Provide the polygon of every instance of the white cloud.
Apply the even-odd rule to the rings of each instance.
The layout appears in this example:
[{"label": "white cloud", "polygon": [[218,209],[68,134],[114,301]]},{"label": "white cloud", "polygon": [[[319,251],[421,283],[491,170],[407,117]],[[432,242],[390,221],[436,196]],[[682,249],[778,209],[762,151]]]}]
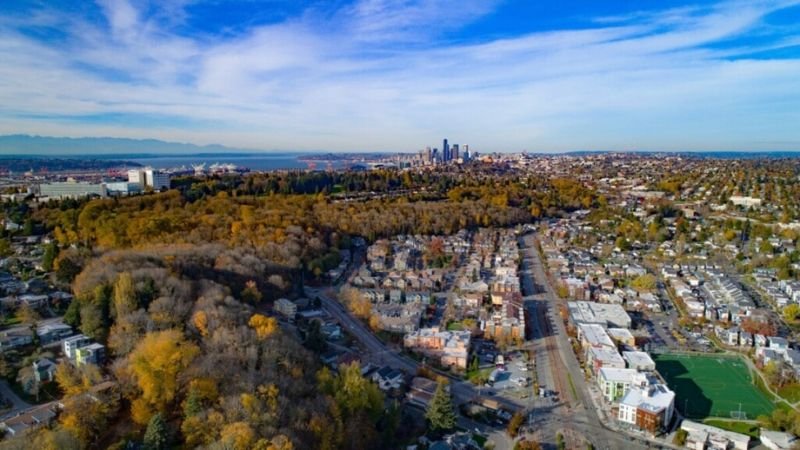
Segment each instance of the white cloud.
[{"label": "white cloud", "polygon": [[[259,26],[232,37],[185,37],[173,31],[169,24],[143,13],[142,5],[118,0],[105,0],[102,5],[109,26],[73,16],[57,18],[68,39],[45,44],[19,33],[9,18],[0,23],[0,132],[69,135],[109,135],[158,138],[259,148],[352,150],[357,149],[413,150],[446,136],[484,150],[564,150],[582,148],[650,148],[654,149],[749,148],[764,142],[797,142],[800,137],[792,125],[800,120],[800,61],[730,59],[753,51],[753,47],[709,46],[719,41],[733,40],[764,26],[764,18],[778,6],[772,2],[726,3],[706,10],[684,9],[600,20],[595,28],[545,32],[480,43],[449,45],[436,39],[436,33],[454,29],[491,12],[492,2],[364,0],[336,12],[333,21],[313,12],[283,23]],[[70,120],[68,116],[100,116],[104,114],[165,118],[157,127],[151,120],[112,125],[90,120]],[[796,41],[797,36],[782,36],[762,48],[786,46]],[[47,22],[45,13],[35,20]]]}]

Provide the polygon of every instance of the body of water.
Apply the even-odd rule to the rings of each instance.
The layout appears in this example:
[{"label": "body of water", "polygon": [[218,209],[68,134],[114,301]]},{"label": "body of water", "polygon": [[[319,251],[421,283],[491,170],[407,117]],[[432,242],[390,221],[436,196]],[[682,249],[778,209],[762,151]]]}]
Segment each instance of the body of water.
[{"label": "body of water", "polygon": [[[280,154],[250,155],[237,155],[227,156],[219,154],[211,155],[192,155],[182,156],[178,155],[156,156],[150,156],[139,158],[124,158],[130,161],[160,169],[169,169],[183,167],[190,168],[194,165],[205,164],[207,169],[214,164],[233,164],[241,168],[247,168],[254,171],[263,171],[293,169],[306,169],[310,168],[308,163],[300,160],[307,154],[287,153]],[[317,163],[315,167],[323,169],[326,167],[325,163]]]}]

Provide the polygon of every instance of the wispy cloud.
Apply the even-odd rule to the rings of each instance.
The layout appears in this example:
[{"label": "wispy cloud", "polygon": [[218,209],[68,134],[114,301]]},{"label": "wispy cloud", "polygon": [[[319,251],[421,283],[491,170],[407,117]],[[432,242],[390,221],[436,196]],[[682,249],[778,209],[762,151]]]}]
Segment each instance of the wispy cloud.
[{"label": "wispy cloud", "polygon": [[[413,150],[445,135],[485,150],[609,148],[695,149],[702,148],[748,149],[766,142],[790,143],[800,141],[800,76],[798,57],[753,58],[754,53],[791,47],[799,37],[790,33],[764,34],[768,17],[799,2],[728,2],[701,8],[688,8],[597,18],[594,27],[529,33],[492,41],[448,39],[452,32],[490,16],[502,3],[486,1],[361,0],[336,7],[313,6],[285,21],[255,26],[233,34],[179,33],[189,15],[189,2],[146,3],[124,0],[101,0],[94,11],[65,12],[42,8],[32,16],[15,15],[0,21],[0,132],[161,138],[259,148]],[[25,31],[34,26],[56,30],[65,37],[48,40]],[[756,46],[746,39],[755,33],[763,37]]]}]

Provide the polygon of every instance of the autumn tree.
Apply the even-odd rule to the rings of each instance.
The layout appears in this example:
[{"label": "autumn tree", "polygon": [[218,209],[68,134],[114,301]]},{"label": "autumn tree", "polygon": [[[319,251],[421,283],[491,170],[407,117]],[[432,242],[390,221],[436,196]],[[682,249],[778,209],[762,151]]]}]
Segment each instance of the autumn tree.
[{"label": "autumn tree", "polygon": [[259,314],[254,314],[250,319],[248,323],[249,326],[254,329],[258,338],[263,340],[273,335],[278,329],[277,319]]},{"label": "autumn tree", "polygon": [[178,376],[191,362],[199,352],[198,347],[191,342],[187,342],[180,330],[171,330],[149,333],[139,342],[128,357],[128,369],[133,376],[140,393],[133,401],[132,410],[134,420],[141,425],[148,423],[153,414],[157,412],[166,413],[176,396],[178,389]]},{"label": "autumn tree", "polygon": [[132,276],[129,272],[122,272],[118,277],[114,285],[114,308],[117,317],[120,317],[129,314],[137,309],[137,301],[135,288]]},{"label": "autumn tree", "polygon": [[323,369],[318,376],[321,390],[333,396],[340,408],[351,415],[363,411],[374,417],[382,410],[383,396],[376,385],[362,376],[360,365],[356,362],[341,367],[338,376],[331,377],[327,369]]},{"label": "autumn tree", "polygon": [[656,279],[654,275],[648,273],[640,275],[634,279],[631,283],[631,287],[638,292],[652,292],[656,287]]},{"label": "autumn tree", "polygon": [[52,428],[41,427],[30,430],[30,432],[21,434],[14,437],[6,437],[0,446],[4,450],[26,450],[30,449],[45,450],[81,450],[86,447],[80,442],[69,432],[61,427],[56,426]]},{"label": "autumn tree", "polygon": [[538,441],[525,439],[526,440],[521,440],[515,443],[514,450],[541,450],[541,445]]},{"label": "autumn tree", "polygon": [[796,304],[795,302],[784,307],[782,311],[782,315],[784,319],[788,322],[793,322],[797,320],[798,316],[800,316],[800,305]]},{"label": "autumn tree", "polygon": [[205,311],[200,310],[194,313],[192,317],[192,323],[199,333],[204,337],[208,335],[208,317]]},{"label": "autumn tree", "polygon": [[337,376],[325,367],[317,373],[318,387],[329,402],[329,412],[333,419],[331,424],[326,418],[318,416],[312,418],[310,427],[320,440],[322,448],[338,448],[341,442],[356,442],[355,448],[377,448],[380,437],[377,432],[383,409],[383,396],[377,385],[362,376],[360,366],[357,361],[340,367]]},{"label": "autumn tree", "polygon": [[90,364],[85,364],[77,367],[67,361],[62,361],[56,368],[55,376],[54,378],[60,389],[66,396],[76,396],[85,393],[93,386],[99,384],[102,380],[102,374],[97,366]]},{"label": "autumn tree", "polygon": [[224,448],[235,450],[247,450],[251,449],[256,436],[254,431],[250,425],[246,422],[241,421],[229,424],[224,427],[223,428],[220,434],[220,442]]},{"label": "autumn tree", "polygon": [[750,317],[746,317],[740,324],[742,330],[754,334],[760,334],[766,336],[774,336],[777,331],[775,325],[769,319],[763,318],[764,319]]},{"label": "autumn tree", "polygon": [[356,288],[345,288],[340,291],[340,298],[342,301],[355,316],[361,319],[368,320],[372,314],[372,305],[369,299],[363,295]]},{"label": "autumn tree", "polygon": [[39,313],[27,303],[23,302],[21,306],[17,310],[16,314],[22,323],[29,325],[36,325],[34,324],[42,318]]},{"label": "autumn tree", "polygon": [[512,438],[516,438],[522,425],[524,422],[524,415],[517,411],[512,417],[507,427],[507,432]]},{"label": "autumn tree", "polygon": [[242,290],[241,295],[242,300],[246,303],[253,304],[258,304],[262,299],[262,294],[259,290],[257,285],[255,281],[249,279],[246,283],[246,287]]},{"label": "autumn tree", "polygon": [[95,445],[99,437],[104,433],[116,414],[119,406],[115,395],[107,395],[95,394],[91,396],[85,393],[69,396],[62,400],[64,408],[59,420],[63,428],[74,436],[84,447],[91,447]]}]

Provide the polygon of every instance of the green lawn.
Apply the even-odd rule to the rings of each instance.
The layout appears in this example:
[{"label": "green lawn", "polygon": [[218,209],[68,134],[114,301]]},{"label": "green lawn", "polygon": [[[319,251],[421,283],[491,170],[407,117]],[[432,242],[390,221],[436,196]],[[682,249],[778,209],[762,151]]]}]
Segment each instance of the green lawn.
[{"label": "green lawn", "polygon": [[759,425],[745,422],[728,421],[722,420],[709,419],[702,422],[708,425],[726,430],[744,434],[756,439],[759,439]]},{"label": "green lawn", "polygon": [[454,322],[450,322],[447,326],[447,330],[450,331],[463,331],[464,329],[463,325],[461,322],[455,321]]},{"label": "green lawn", "polygon": [[676,407],[688,417],[698,419],[710,417],[731,418],[732,414],[740,409],[745,413],[747,419],[754,419],[759,415],[769,415],[776,407],[768,396],[754,385],[747,365],[740,358],[716,355],[661,354],[654,357],[658,371],[676,393]]},{"label": "green lawn", "polygon": [[4,328],[13,326],[18,325],[22,322],[21,321],[18,317],[14,316],[8,316],[10,317],[5,317],[0,326]]}]

